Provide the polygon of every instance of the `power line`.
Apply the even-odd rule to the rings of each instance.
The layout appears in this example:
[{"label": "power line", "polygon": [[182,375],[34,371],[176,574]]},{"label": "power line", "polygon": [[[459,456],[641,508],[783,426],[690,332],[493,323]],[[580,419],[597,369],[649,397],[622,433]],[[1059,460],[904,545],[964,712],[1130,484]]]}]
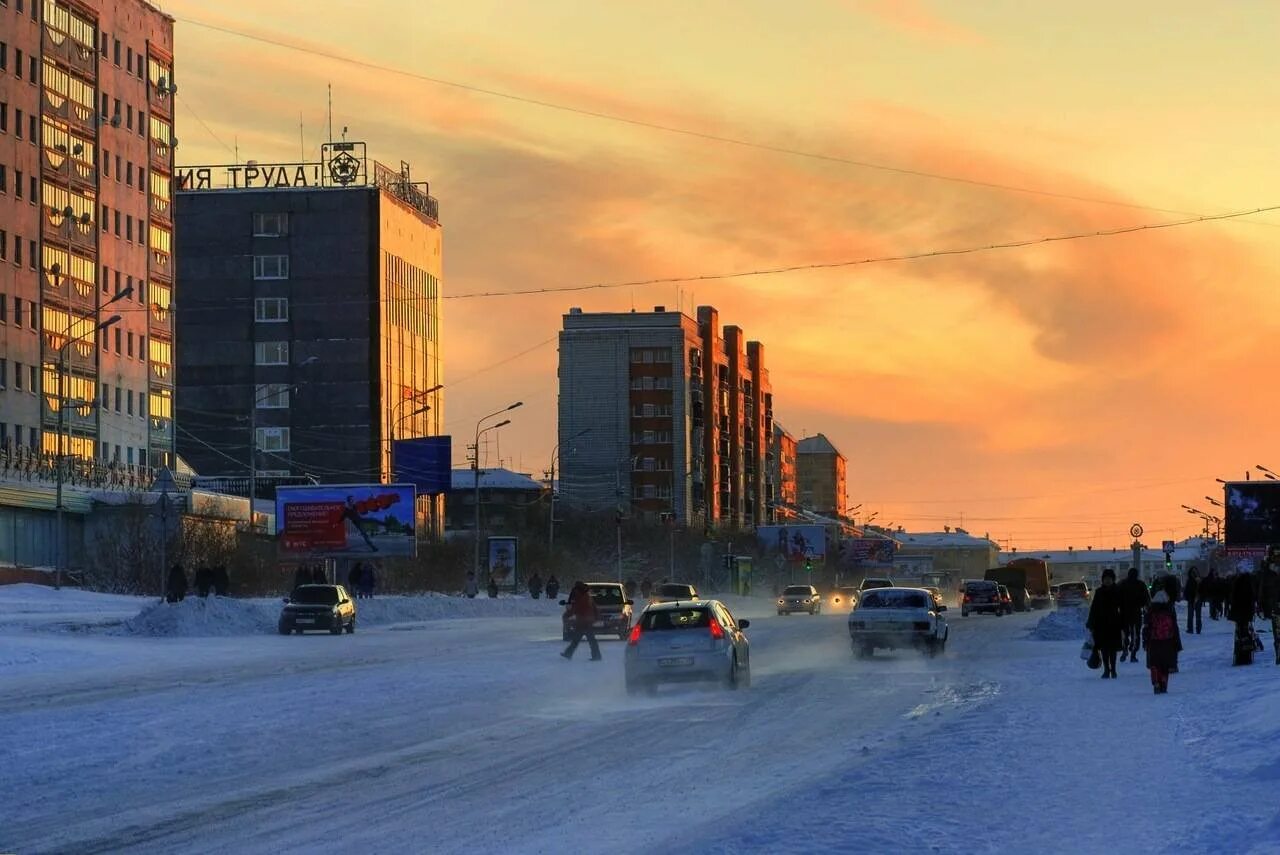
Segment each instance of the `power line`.
[{"label": "power line", "polygon": [[483,298],[561,292],[581,291],[742,278],[815,270],[828,269],[971,254],[991,251],[1113,236],[1143,231],[1153,231],[1206,222],[1224,220],[1280,210],[1280,204],[1252,209],[1211,215],[1196,216],[1178,220],[1129,226],[1090,232],[1082,232],[959,248],[936,250],[842,261],[801,264],[730,273],[658,278],[621,282],[525,289],[496,292],[477,292],[449,295],[444,299]]},{"label": "power line", "polygon": [[230,146],[220,137],[211,128],[195,111],[187,100],[179,96],[183,104],[190,113],[208,133],[217,142],[234,156],[238,155],[234,148]]},{"label": "power line", "polygon": [[190,18],[176,17],[182,23],[252,41],[360,67],[472,93],[556,111],[729,145],[806,159],[918,178],[956,183],[986,189],[1184,216],[1198,216],[1194,212],[1156,207],[1134,203],[1000,183],[873,162],[854,158],[787,147],[747,139],[716,134],[573,106],[433,76],[319,49],[303,46],[229,27],[221,26]]}]

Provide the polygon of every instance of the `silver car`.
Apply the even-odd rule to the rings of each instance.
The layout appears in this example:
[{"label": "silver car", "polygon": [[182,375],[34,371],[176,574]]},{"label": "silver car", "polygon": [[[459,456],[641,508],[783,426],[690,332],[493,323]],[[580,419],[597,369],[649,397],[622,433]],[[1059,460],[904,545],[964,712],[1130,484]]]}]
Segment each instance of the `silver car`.
[{"label": "silver car", "polygon": [[786,587],[777,601],[777,615],[786,615],[799,611],[815,615],[820,613],[822,600],[816,589],[809,585],[792,585]]},{"label": "silver car", "polygon": [[669,682],[719,682],[728,689],[750,686],[750,651],[748,639],[743,632],[750,624],[747,620],[736,620],[725,605],[715,600],[700,600],[692,602],[653,603],[646,607],[635,622],[630,632],[624,658],[627,692],[633,694],[643,691],[655,691],[658,685]]}]

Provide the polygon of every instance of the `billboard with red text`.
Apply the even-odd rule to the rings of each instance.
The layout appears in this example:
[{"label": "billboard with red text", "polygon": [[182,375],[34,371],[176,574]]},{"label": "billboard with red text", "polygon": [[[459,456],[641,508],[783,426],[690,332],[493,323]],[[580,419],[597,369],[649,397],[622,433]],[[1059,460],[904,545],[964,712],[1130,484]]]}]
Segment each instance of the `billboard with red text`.
[{"label": "billboard with red text", "polygon": [[413,485],[400,484],[392,485],[372,484],[368,485],[329,485],[276,488],[276,532],[280,551],[286,554],[333,557],[367,557],[415,555],[415,489]]}]

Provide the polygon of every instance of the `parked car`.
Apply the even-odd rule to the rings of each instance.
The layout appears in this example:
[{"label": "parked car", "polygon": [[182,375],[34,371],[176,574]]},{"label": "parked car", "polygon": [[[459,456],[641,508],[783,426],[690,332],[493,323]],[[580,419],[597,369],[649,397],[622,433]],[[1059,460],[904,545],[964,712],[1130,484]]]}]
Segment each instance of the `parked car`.
[{"label": "parked car", "polygon": [[881,577],[869,577],[863,579],[858,590],[865,591],[883,588],[894,587],[894,583],[892,579]]},{"label": "parked car", "polygon": [[300,634],[309,630],[327,630],[336,636],[345,629],[348,634],[354,633],[356,622],[356,604],[342,585],[307,584],[296,587],[285,600],[278,622],[279,633],[287,635],[293,632]]},{"label": "parked car", "polygon": [[807,612],[811,615],[819,614],[821,609],[821,597],[813,586],[805,585],[792,585],[785,588],[777,601],[777,615],[788,615],[797,611]]},{"label": "parked car", "polygon": [[858,589],[854,587],[836,587],[828,599],[833,608],[850,609],[856,607],[858,600]]},{"label": "parked car", "polygon": [[1000,600],[1004,611],[996,613],[1005,615],[1012,614],[1015,608],[1013,599],[1010,591],[1006,585],[1000,584],[998,588]]},{"label": "parked car", "polygon": [[941,589],[935,586],[924,586],[923,589],[930,593],[936,605],[944,605],[944,597]]},{"label": "parked car", "polygon": [[1058,606],[1074,607],[1085,606],[1090,602],[1091,594],[1088,584],[1082,581],[1077,582],[1065,582],[1058,585],[1056,600]]},{"label": "parked car", "polygon": [[992,581],[982,580],[965,580],[960,588],[961,608],[961,617],[966,617],[971,613],[989,613],[1000,615],[1004,614],[1004,604],[1001,598],[998,584]]},{"label": "parked car", "polygon": [[671,583],[664,583],[656,586],[649,601],[653,602],[684,601],[698,600],[699,596],[695,587],[687,584]]},{"label": "parked car", "polygon": [[936,604],[928,591],[922,589],[893,587],[878,589],[864,593],[857,608],[849,616],[848,625],[853,651],[860,658],[872,656],[875,650],[914,647],[934,656],[943,652],[949,635],[949,629],[942,615],[946,610],[945,606]]},{"label": "parked car", "polygon": [[624,658],[625,680],[628,693],[655,691],[661,683],[706,681],[719,682],[730,690],[750,686],[750,645],[743,631],[749,627],[749,620],[736,620],[725,605],[715,600],[651,603],[641,613],[630,631]]},{"label": "parked car", "polygon": [[[626,640],[631,627],[633,612],[633,600],[627,598],[623,584],[615,582],[586,582],[586,586],[595,603],[597,614],[594,630],[599,634],[616,634],[620,640]],[[562,639],[568,641],[571,636],[570,617],[565,613],[562,617]],[[568,605],[569,600],[562,600],[560,605]]]}]

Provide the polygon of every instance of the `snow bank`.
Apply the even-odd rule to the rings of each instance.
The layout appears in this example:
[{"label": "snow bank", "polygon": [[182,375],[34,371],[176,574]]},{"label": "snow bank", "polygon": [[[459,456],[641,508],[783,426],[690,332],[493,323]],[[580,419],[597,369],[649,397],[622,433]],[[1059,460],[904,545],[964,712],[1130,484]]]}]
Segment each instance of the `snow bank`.
[{"label": "snow bank", "polygon": [[1085,623],[1087,616],[1087,610],[1082,608],[1065,608],[1053,610],[1044,615],[1030,633],[1029,637],[1036,640],[1055,641],[1082,640],[1085,636]]},{"label": "snow bank", "polygon": [[[153,602],[119,629],[123,634],[164,637],[225,637],[275,633],[282,603],[279,599],[188,598],[175,604]],[[370,627],[438,620],[472,618],[549,617],[559,615],[561,608],[555,601],[535,600],[526,597],[470,598],[430,593],[421,595],[387,596],[357,601],[357,626]]]},{"label": "snow bank", "polygon": [[136,614],[149,600],[142,597],[96,593],[73,588],[56,589],[38,584],[20,583],[0,586],[0,629],[71,631],[120,622]]}]

